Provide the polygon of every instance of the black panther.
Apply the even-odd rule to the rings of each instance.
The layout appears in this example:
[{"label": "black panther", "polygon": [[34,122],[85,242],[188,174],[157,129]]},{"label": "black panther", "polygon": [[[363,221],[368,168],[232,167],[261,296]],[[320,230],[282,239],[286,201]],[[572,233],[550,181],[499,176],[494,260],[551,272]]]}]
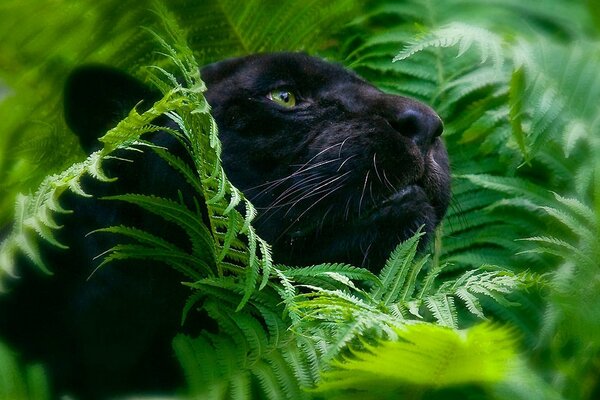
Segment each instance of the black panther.
[{"label": "black panther", "polygon": [[[222,163],[231,182],[244,192],[259,211],[255,226],[259,234],[273,245],[274,261],[291,265],[307,265],[325,262],[343,262],[377,271],[396,244],[412,235],[421,226],[430,234],[443,217],[449,202],[449,161],[440,137],[444,125],[430,107],[408,98],[385,94],[345,68],[304,54],[275,52],[232,59],[205,66],[200,73],[208,88],[206,96],[216,120],[223,145]],[[189,185],[150,150],[143,153],[126,154],[134,163],[112,159],[105,164],[108,174],[119,178],[117,182],[104,183],[89,179],[83,181],[84,189],[95,198],[65,195],[61,204],[75,213],[60,217],[59,240],[71,247],[68,251],[44,246],[44,255],[55,276],[44,276],[34,268],[20,268],[22,279],[14,280],[11,292],[0,301],[0,338],[19,350],[27,360],[41,360],[47,365],[57,393],[70,393],[81,399],[101,399],[125,393],[168,393],[181,384],[182,377],[170,348],[170,341],[178,331],[193,334],[204,326],[199,315],[188,319],[186,326],[180,327],[180,311],[188,293],[176,271],[149,260],[137,263],[116,261],[91,274],[99,261],[94,258],[115,244],[112,235],[87,234],[94,229],[119,224],[140,227],[189,247],[179,229],[131,205],[99,198],[118,193],[155,194],[194,203]],[[97,139],[135,106],[145,108],[159,97],[153,90],[120,72],[105,67],[84,67],[74,72],[65,86],[65,115],[68,125],[79,136],[83,149],[89,152],[100,147]],[[150,134],[147,139],[192,162],[176,140],[164,131]]]}]

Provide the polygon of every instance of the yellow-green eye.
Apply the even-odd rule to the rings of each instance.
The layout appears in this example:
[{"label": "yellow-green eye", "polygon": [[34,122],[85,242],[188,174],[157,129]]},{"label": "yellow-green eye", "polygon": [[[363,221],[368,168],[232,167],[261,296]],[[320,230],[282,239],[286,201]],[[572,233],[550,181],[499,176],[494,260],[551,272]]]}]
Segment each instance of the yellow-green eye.
[{"label": "yellow-green eye", "polygon": [[278,89],[270,92],[267,96],[267,98],[280,105],[287,108],[293,108],[296,104],[296,99],[295,94],[287,90]]}]

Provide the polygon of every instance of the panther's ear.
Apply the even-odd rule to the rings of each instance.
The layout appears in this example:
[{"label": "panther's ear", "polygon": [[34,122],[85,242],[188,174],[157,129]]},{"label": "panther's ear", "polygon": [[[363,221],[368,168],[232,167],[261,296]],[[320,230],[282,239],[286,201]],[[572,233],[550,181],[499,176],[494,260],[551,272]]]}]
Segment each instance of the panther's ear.
[{"label": "panther's ear", "polygon": [[96,140],[127,115],[130,110],[141,101],[143,101],[142,109],[150,106],[161,97],[141,82],[126,74],[113,68],[102,66],[85,66],[77,69],[70,74],[65,85],[64,100],[64,110],[66,123],[79,138],[82,148],[89,153],[100,148],[100,143]]}]

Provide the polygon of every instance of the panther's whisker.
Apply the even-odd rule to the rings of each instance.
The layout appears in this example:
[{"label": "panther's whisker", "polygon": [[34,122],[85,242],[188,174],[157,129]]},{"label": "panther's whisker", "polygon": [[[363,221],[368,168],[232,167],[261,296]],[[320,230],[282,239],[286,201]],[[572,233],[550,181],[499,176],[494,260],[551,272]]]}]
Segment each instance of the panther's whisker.
[{"label": "panther's whisker", "polygon": [[[277,213],[269,213],[269,211],[278,210],[283,208],[289,206],[289,209],[284,213],[283,217],[287,216],[290,211],[302,200],[325,192],[329,190],[327,187],[344,176],[335,176],[318,186],[313,187],[310,191],[301,198],[297,200],[293,200],[282,204],[275,205],[271,205],[263,209],[262,217],[260,214],[258,220],[261,225],[265,223],[272,217]],[[344,185],[343,181],[340,186]]]},{"label": "panther's whisker", "polygon": [[[297,176],[305,173],[313,169],[333,162],[338,161],[338,159],[333,159],[320,162],[312,165],[308,168],[302,169],[302,167],[291,174],[282,178],[272,181],[267,182],[250,188],[243,189],[244,193],[261,187],[268,186],[259,192],[252,198],[256,198],[263,194],[263,193],[274,189],[288,180]],[[306,167],[306,164],[302,165]]]},{"label": "panther's whisker", "polygon": [[348,157],[341,163],[341,164],[338,168],[336,172],[339,172],[342,168],[346,162],[347,162],[351,159],[357,155],[352,155]]},{"label": "panther's whisker", "polygon": [[[310,164],[313,160],[323,153],[340,145],[340,154],[343,146],[348,139],[347,137],[344,141],[335,144],[323,150],[318,153],[305,163],[301,165],[296,165],[292,164],[291,166],[298,166],[298,169],[291,174],[285,177],[248,188],[243,189],[246,192],[257,189],[261,187],[266,187],[262,190],[253,196],[251,200],[259,197],[265,192],[274,190],[274,189],[288,180],[313,169],[338,161],[339,161],[340,157],[333,159],[321,161],[314,164]],[[337,171],[351,158],[355,156],[353,155],[345,160],[340,166]]]},{"label": "panther's whisker", "polygon": [[339,146],[343,146],[344,143],[347,139],[343,141],[330,146],[322,150],[318,153],[315,155],[304,164],[300,167],[300,170],[305,166],[310,164],[311,160],[312,161],[319,156],[335,147]]},{"label": "panther's whisker", "polygon": [[352,199],[352,197],[348,197],[348,199],[346,203],[344,215],[344,221],[347,221],[349,217],[350,205],[350,203]]},{"label": "panther's whisker", "polygon": [[[313,174],[297,182],[288,188],[277,197],[270,205],[267,209],[275,207],[281,205],[282,201],[289,198],[294,196],[298,193],[305,192],[307,188],[306,185],[314,181],[318,181],[316,183],[317,186],[321,181],[322,183],[323,174]],[[314,184],[310,186],[315,186]]]},{"label": "panther's whisker", "polygon": [[333,204],[328,207],[328,208],[323,214],[319,222],[318,223],[316,230],[316,234],[318,234],[322,231],[324,226],[327,219],[327,215],[335,208],[335,204]]},{"label": "panther's whisker", "polygon": [[320,202],[327,198],[345,185],[341,184],[336,187],[328,192],[323,196],[316,201],[310,206],[305,210],[297,217],[292,222],[281,234],[276,240],[277,242],[282,237],[308,212]]},{"label": "panther's whisker", "polygon": [[366,172],[365,180],[363,186],[362,193],[361,191],[361,196],[359,201],[358,210],[359,218],[361,214],[361,212],[362,204],[365,193],[366,188],[368,180],[370,174],[370,170]]},{"label": "panther's whisker", "polygon": [[303,190],[306,186],[308,184],[316,180],[319,181],[323,179],[327,175],[323,173],[317,172],[313,172],[304,176],[303,176],[298,180],[294,183],[293,183],[282,192],[280,193],[275,201],[276,201],[286,196],[291,192],[299,190]]},{"label": "panther's whisker", "polygon": [[262,184],[247,188],[244,188],[243,191],[246,192],[267,186],[259,193],[273,189],[283,183],[287,180],[292,178],[298,175],[306,173],[308,170],[301,171],[297,169],[296,171],[286,176],[270,181],[266,182]]},{"label": "panther's whisker", "polygon": [[[335,182],[346,177],[351,171],[347,171],[347,172],[339,176],[331,178],[309,192],[291,204],[290,208],[285,215],[287,215],[291,209],[301,201],[320,193],[329,186]],[[342,187],[345,182],[342,182]]]},{"label": "panther's whisker", "polygon": [[[298,173],[303,173],[307,171],[309,171],[315,168],[338,161],[339,161],[339,158],[333,158],[335,159],[331,159],[323,161],[317,162],[316,164],[312,164],[308,166],[308,168],[301,169],[307,165],[308,164],[303,164],[301,168],[291,175],[289,176],[293,176]],[[296,165],[291,165],[294,166],[298,166]]]},{"label": "panther's whisker", "polygon": [[361,263],[361,267],[365,267],[366,262],[368,257],[368,255],[374,242],[372,240],[365,251],[362,250],[362,245],[361,247],[361,251],[363,254],[363,259]]},{"label": "panther's whisker", "polygon": [[373,189],[373,180],[371,180],[371,182],[369,184],[369,192],[370,198],[373,204],[376,204],[376,199],[374,198]]},{"label": "panther's whisker", "polygon": [[385,169],[382,170],[382,171],[384,178],[385,183],[388,188],[394,193],[395,193],[398,191],[390,181],[386,174]]},{"label": "panther's whisker", "polygon": [[341,158],[341,154],[343,147],[346,142],[346,141],[350,139],[350,136],[347,137],[347,138],[343,140],[340,146],[340,148],[338,154],[338,158]]},{"label": "panther's whisker", "polygon": [[383,182],[379,173],[377,166],[376,157],[377,153],[374,153],[373,160],[373,164],[375,172],[380,183],[384,183]]},{"label": "panther's whisker", "polygon": [[[301,182],[308,177],[322,176],[322,173],[314,172],[308,173],[309,170],[301,171],[302,172],[297,171],[283,178],[279,179],[275,181],[271,181],[269,186],[266,187],[262,190],[256,194],[252,196],[253,199],[257,198],[267,192],[272,191],[288,180],[302,175],[307,174],[307,176],[302,178],[299,182]],[[259,185],[262,186],[264,185]]]},{"label": "panther's whisker", "polygon": [[[296,222],[310,209],[312,208],[314,204],[320,202],[324,198],[328,196],[333,192],[337,191],[337,190],[345,185],[342,183],[333,189],[328,188],[317,191],[311,193],[311,196],[320,195],[318,194],[326,193],[323,197],[319,199],[309,207],[298,217],[296,217]],[[296,206],[298,202],[294,202],[296,203],[291,204],[290,208],[285,212],[284,217]],[[271,213],[266,219],[260,221],[263,223],[269,220],[275,213]],[[283,208],[282,204],[279,208]],[[289,205],[290,203],[286,204]],[[322,224],[322,219],[321,222]]]}]

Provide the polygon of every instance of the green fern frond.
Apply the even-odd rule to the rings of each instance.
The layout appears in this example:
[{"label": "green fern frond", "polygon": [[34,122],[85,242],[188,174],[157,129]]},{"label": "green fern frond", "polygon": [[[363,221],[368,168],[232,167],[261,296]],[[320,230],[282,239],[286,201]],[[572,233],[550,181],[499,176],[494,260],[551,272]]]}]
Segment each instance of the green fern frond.
[{"label": "green fern frond", "polygon": [[210,266],[210,273],[216,273],[215,253],[214,244],[210,233],[202,220],[202,216],[196,212],[192,212],[186,208],[184,204],[171,200],[154,196],[134,194],[128,194],[105,197],[102,199],[107,200],[117,200],[137,205],[147,211],[175,224],[184,230],[192,243],[192,252],[194,256],[204,259],[206,264]]},{"label": "green fern frond", "polygon": [[[174,345],[190,380],[191,394],[202,398],[227,399],[239,396],[244,399],[260,398],[273,399],[288,398],[301,399],[311,397],[301,389],[306,385],[311,385],[318,375],[320,355],[309,342],[302,338],[295,338],[286,320],[282,319],[283,314],[276,289],[270,285],[260,291],[255,290],[244,308],[239,313],[235,310],[245,292],[244,283],[232,278],[215,278],[204,279],[189,285],[198,290],[204,300],[203,307],[220,325],[219,336],[205,333],[195,340],[179,336]],[[191,346],[195,350],[193,359],[186,353]],[[210,365],[211,371],[206,371],[206,365]],[[205,371],[201,375],[198,371]]]},{"label": "green fern frond", "polygon": [[419,52],[423,51],[430,48],[443,48],[452,47],[457,45],[459,46],[457,57],[460,57],[472,47],[477,46],[480,56],[481,63],[484,63],[491,57],[493,64],[499,69],[504,62],[503,40],[489,30],[461,23],[452,23],[448,25],[431,32],[406,46],[403,50],[394,57],[393,61],[400,61],[408,58]]},{"label": "green fern frond", "polygon": [[515,336],[511,330],[490,324],[480,324],[464,331],[457,331],[431,324],[417,323],[397,330],[398,340],[382,340],[373,345],[364,343],[358,348],[353,348],[350,356],[333,363],[333,369],[324,373],[316,391],[320,393],[333,394],[337,391],[359,398],[365,395],[375,395],[379,398],[396,398],[401,392],[405,395],[433,389],[469,383],[489,384],[498,382],[505,378],[516,359]]},{"label": "green fern frond", "polygon": [[279,265],[276,267],[280,270],[282,274],[291,279],[302,279],[303,277],[324,278],[332,277],[333,273],[343,276],[349,279],[359,280],[369,282],[378,283],[379,279],[371,272],[362,268],[358,268],[350,265],[342,264],[322,264],[306,267],[297,267],[291,268]]},{"label": "green fern frond", "polygon": [[99,229],[92,232],[92,234],[99,233],[109,233],[123,236],[135,240],[139,244],[119,244],[112,247],[98,256],[103,258],[96,270],[115,260],[139,259],[161,261],[177,270],[189,279],[194,280],[200,279],[204,276],[209,275],[214,273],[214,258],[210,258],[210,253],[205,254],[201,253],[197,254],[192,254],[161,238],[139,229],[130,227],[120,226],[113,226],[107,228]]},{"label": "green fern frond", "polygon": [[[595,219],[582,221],[581,218],[577,218],[568,212],[548,206],[539,207],[546,212],[550,216],[565,226],[569,231],[575,235],[584,243],[593,243],[597,236],[597,232],[594,226],[589,226],[595,223]],[[579,210],[583,211],[585,210],[581,209]]]},{"label": "green fern frond", "polygon": [[[440,112],[447,111],[449,107],[453,106],[462,101],[467,99],[471,96],[486,89],[493,89],[497,88],[505,82],[505,74],[492,66],[484,66],[461,74],[448,82],[444,87],[444,91],[443,95],[444,101],[439,107]],[[494,95],[499,96],[503,94],[502,92],[496,92]],[[492,109],[489,115],[497,115],[497,112],[494,113]],[[498,120],[497,116],[495,119]]]},{"label": "green fern frond", "polygon": [[280,265],[276,266],[276,276],[286,279],[284,285],[289,285],[293,292],[284,297],[289,300],[294,297],[296,293],[294,286],[299,286],[301,285],[332,290],[341,289],[358,289],[353,281],[361,281],[367,286],[380,286],[382,282],[372,273],[364,269],[342,264],[322,264],[306,267],[294,267],[292,268]]},{"label": "green fern frond", "polygon": [[523,121],[524,117],[523,112],[522,95],[525,91],[525,74],[523,69],[519,68],[513,72],[510,82],[509,101],[511,126],[513,135],[526,162],[530,162],[529,158],[526,134],[523,127]]},{"label": "green fern frond", "polygon": [[550,192],[536,185],[530,181],[524,179],[486,175],[463,175],[458,178],[462,178],[467,179],[473,183],[485,188],[502,192],[514,196],[526,198],[538,204],[546,204],[552,197]]},{"label": "green fern frond", "polygon": [[382,300],[386,305],[396,301],[404,287],[405,281],[411,266],[413,266],[413,260],[416,254],[419,241],[424,234],[420,228],[410,239],[402,243],[392,252],[380,274],[380,279],[383,285],[376,288],[370,293],[374,300]]},{"label": "green fern frond", "polygon": [[[155,131],[155,127],[150,124],[157,116],[181,106],[183,100],[174,96],[172,91],[141,115],[134,108],[128,116],[102,138],[105,147],[101,150],[93,153],[84,161],[74,164],[61,173],[49,176],[41,184],[34,195],[19,197],[16,210],[17,214],[12,232],[3,242],[0,246],[0,253],[14,253],[15,249],[20,249],[42,270],[49,272],[40,257],[38,248],[33,238],[37,234],[51,244],[60,247],[64,247],[54,239],[53,230],[60,229],[51,216],[53,212],[63,213],[70,212],[61,207],[59,203],[60,196],[67,190],[79,195],[89,197],[82,189],[79,182],[84,175],[88,174],[99,180],[109,182],[114,179],[105,176],[101,169],[102,160],[110,157],[112,152],[118,148],[130,148],[143,133]],[[6,264],[0,266],[0,280],[5,278],[5,273],[12,270],[13,266]],[[2,256],[0,260],[9,260],[11,256]]]},{"label": "green fern frond", "polygon": [[589,254],[587,254],[568,242],[559,238],[551,236],[539,236],[535,237],[531,237],[523,240],[536,243],[538,246],[532,249],[523,251],[525,252],[544,253],[551,254],[563,258],[573,258],[584,266],[592,266],[596,264],[593,258],[591,258]]},{"label": "green fern frond", "polygon": [[18,357],[5,345],[0,342],[0,398],[4,399],[19,400],[48,400],[51,398],[49,382],[46,377],[44,369],[41,365],[37,365],[23,366],[19,361]]},{"label": "green fern frond", "polygon": [[455,304],[454,298],[443,293],[429,296],[424,299],[424,303],[431,313],[439,325],[452,328],[458,328],[458,315]]}]

